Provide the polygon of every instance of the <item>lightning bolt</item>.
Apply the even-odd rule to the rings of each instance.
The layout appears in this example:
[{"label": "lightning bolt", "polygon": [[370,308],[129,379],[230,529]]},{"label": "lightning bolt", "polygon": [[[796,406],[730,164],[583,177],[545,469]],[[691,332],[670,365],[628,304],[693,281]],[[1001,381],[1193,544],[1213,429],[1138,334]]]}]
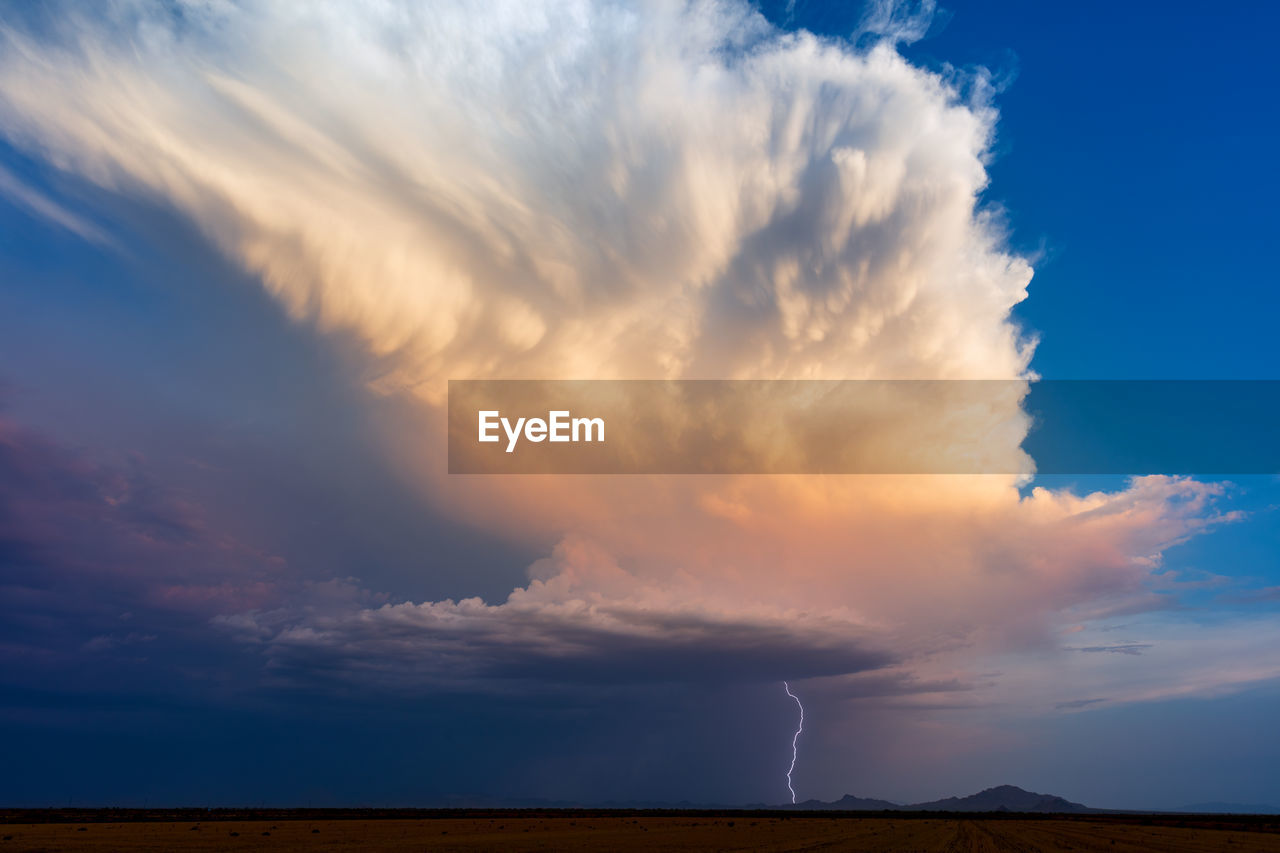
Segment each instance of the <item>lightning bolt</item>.
[{"label": "lightning bolt", "polygon": [[793,754],[790,767],[787,772],[787,785],[791,795],[791,800],[792,804],[796,804],[796,793],[792,785],[792,774],[794,770],[797,758],[798,750],[798,738],[803,731],[804,713],[803,706],[797,696],[790,691],[788,683],[784,681],[784,689],[787,695],[795,701],[799,709],[800,713],[799,725],[793,736]]}]

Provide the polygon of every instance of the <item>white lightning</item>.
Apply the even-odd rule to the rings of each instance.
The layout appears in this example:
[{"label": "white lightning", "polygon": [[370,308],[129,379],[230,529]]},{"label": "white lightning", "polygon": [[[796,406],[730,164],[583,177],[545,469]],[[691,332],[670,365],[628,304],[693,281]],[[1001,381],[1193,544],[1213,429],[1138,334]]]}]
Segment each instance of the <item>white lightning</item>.
[{"label": "white lightning", "polygon": [[792,785],[792,774],[794,770],[797,758],[798,750],[798,738],[803,731],[804,713],[803,706],[797,696],[790,691],[788,683],[784,681],[784,689],[789,697],[795,701],[800,711],[799,725],[793,736],[793,754],[791,764],[787,774],[787,785],[791,795],[791,800],[792,804],[796,804],[796,793]]}]

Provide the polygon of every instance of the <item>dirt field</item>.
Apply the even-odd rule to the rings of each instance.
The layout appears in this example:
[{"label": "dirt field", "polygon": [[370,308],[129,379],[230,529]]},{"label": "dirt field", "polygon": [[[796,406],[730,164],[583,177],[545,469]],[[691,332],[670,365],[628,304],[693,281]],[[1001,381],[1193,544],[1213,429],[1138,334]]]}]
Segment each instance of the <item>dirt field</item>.
[{"label": "dirt field", "polygon": [[345,851],[605,850],[610,851],[770,850],[931,851],[1109,851],[1280,851],[1280,835],[1273,824],[1258,822],[1232,826],[1230,822],[1196,819],[1186,826],[1107,819],[1034,819],[729,816],[706,817],[622,816],[493,816],[415,820],[283,820],[271,821],[11,823],[0,826],[0,853],[23,851]]}]

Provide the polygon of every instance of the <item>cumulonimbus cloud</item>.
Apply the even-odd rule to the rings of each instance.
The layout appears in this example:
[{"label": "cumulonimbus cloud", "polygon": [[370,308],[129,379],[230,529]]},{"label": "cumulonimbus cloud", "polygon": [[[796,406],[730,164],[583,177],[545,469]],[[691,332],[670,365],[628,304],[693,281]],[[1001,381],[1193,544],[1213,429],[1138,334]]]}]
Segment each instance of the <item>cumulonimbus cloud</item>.
[{"label": "cumulonimbus cloud", "polygon": [[[742,648],[781,647],[795,673],[851,672],[948,648],[1001,648],[1048,642],[1062,611],[1133,606],[1163,550],[1212,523],[1215,488],[1175,478],[1146,478],[1117,493],[1019,495],[1017,477],[449,479],[444,473],[440,407],[447,378],[1026,378],[1034,343],[1009,316],[1031,281],[1030,263],[1006,249],[998,215],[979,206],[997,111],[939,74],[911,65],[888,40],[867,48],[773,28],[744,2],[601,4],[582,2],[251,4],[125,0],[92,10],[57,8],[57,21],[9,22],[0,27],[0,123],[8,140],[102,186],[170,204],[262,282],[299,322],[361,341],[374,365],[370,387],[416,399],[422,417],[387,436],[390,451],[441,505],[506,537],[592,543],[585,556],[551,555],[504,604],[439,602],[327,614],[282,610],[223,620],[280,659],[323,653],[359,669],[378,656],[493,673],[563,664],[594,672],[614,655],[637,673],[700,648],[730,669],[743,661]],[[859,640],[845,656],[829,652],[850,636]],[[753,673],[774,678],[778,659]]]},{"label": "cumulonimbus cloud", "polygon": [[105,185],[161,197],[195,219],[224,250],[257,273],[298,319],[356,334],[388,362],[385,384],[439,394],[447,377],[895,376],[1012,378],[1022,373],[1030,354],[1007,315],[1031,279],[1028,263],[1001,250],[1001,231],[974,207],[996,113],[986,104],[961,102],[946,80],[910,65],[887,45],[864,53],[805,34],[780,34],[743,3],[668,3],[633,6],[589,3],[401,4],[121,3],[94,10],[61,9],[52,39],[7,26],[0,68],[0,113],[7,136]]}]

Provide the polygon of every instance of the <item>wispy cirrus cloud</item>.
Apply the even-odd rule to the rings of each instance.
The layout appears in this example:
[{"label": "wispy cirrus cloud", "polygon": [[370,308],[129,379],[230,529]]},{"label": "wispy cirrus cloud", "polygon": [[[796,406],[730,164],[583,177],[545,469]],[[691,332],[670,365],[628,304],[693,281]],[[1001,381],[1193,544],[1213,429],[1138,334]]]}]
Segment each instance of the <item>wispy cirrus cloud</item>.
[{"label": "wispy cirrus cloud", "polygon": [[0,164],[0,197],[38,217],[63,229],[91,243],[101,245],[111,245],[112,241],[105,231],[82,216],[68,209],[19,178],[11,171]]},{"label": "wispy cirrus cloud", "polygon": [[1135,655],[1140,655],[1146,650],[1152,647],[1150,643],[1122,643],[1118,644],[1077,647],[1068,647],[1069,650],[1087,653],[1101,653]]}]

